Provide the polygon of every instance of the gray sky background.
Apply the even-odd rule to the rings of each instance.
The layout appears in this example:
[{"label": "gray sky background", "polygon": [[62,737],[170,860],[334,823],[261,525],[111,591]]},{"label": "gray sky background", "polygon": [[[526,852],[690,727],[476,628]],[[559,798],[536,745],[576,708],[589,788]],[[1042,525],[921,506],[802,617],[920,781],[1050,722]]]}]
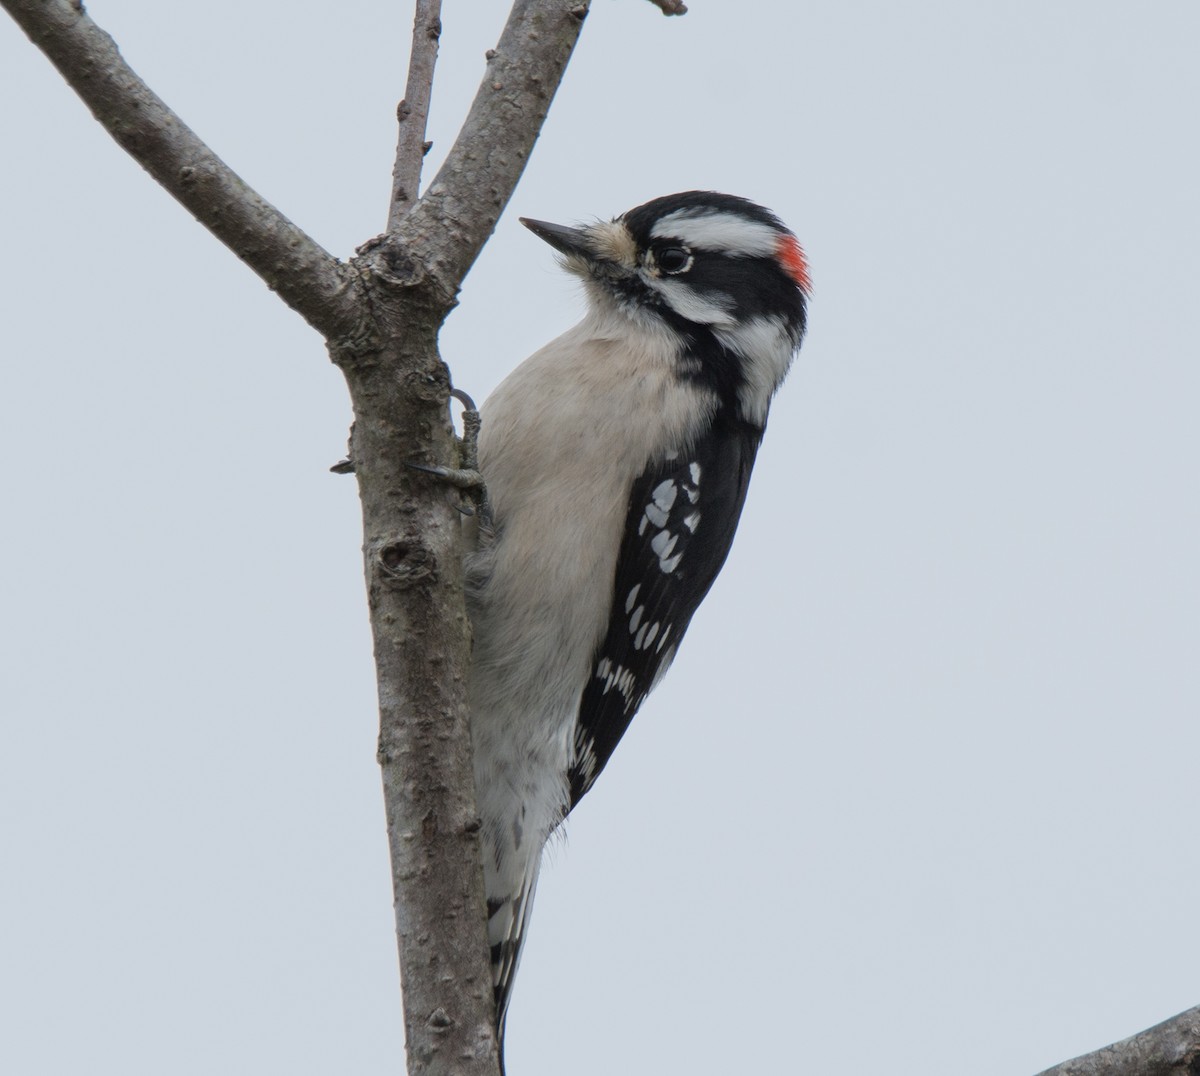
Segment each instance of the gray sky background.
[{"label": "gray sky background", "polygon": [[[667,680],[642,712],[545,872],[510,1018],[510,1073],[824,1072],[886,1065],[895,1071],[1013,1076],[1100,1046],[1199,1002],[1200,502],[1200,215],[1198,4],[1179,2],[751,4],[697,0],[686,19],[668,20],[639,0],[598,0],[529,171],[442,336],[456,382],[481,398],[531,350],[578,319],[581,297],[516,215],[562,221],[611,216],[654,196],[699,186],[748,195],[779,212],[806,244],[816,281],[808,343],[776,404],[734,552]],[[8,19],[0,24],[3,543],[0,610],[0,1070],[6,1074],[397,1073],[402,1037],[354,482],[326,472],[344,449],[349,404],[319,339],[120,152]],[[383,228],[410,23],[404,3],[93,0],[89,8],[151,85],[256,188],[339,256]],[[502,22],[501,5],[448,0],[432,134],[434,166],[450,143]]]}]

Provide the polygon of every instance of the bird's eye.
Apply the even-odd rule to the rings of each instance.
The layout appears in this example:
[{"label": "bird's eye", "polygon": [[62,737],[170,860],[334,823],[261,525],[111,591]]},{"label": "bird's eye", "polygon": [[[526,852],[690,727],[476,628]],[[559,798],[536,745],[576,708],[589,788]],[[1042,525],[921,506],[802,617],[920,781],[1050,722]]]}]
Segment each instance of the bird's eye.
[{"label": "bird's eye", "polygon": [[656,255],[656,263],[662,271],[669,274],[676,274],[684,271],[690,267],[692,260],[690,253],[686,249],[679,247],[667,247],[658,251]]}]

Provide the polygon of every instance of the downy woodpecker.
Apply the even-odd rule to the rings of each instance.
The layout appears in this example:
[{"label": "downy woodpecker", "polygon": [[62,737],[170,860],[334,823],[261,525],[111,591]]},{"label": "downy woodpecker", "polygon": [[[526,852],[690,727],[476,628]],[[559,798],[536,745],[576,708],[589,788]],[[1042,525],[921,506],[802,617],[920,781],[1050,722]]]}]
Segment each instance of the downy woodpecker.
[{"label": "downy woodpecker", "polygon": [[576,228],[523,219],[525,226],[560,252],[563,267],[583,280],[589,307],[581,323],[531,356],[503,381],[483,407],[477,456],[488,494],[477,548],[468,556],[468,605],[475,636],[469,695],[498,1027],[500,1038],[546,840],[594,783],[642,702],[668,669],[693,615],[729,553],[773,394],[786,374],[805,330],[809,270],[797,239],[772,212],[737,196],[693,191],[656,199],[609,221]]}]

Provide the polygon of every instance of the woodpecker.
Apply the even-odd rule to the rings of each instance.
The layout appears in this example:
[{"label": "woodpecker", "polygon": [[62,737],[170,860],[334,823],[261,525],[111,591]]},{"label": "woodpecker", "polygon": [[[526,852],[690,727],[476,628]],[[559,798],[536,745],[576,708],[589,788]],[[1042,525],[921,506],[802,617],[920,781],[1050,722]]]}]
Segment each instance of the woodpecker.
[{"label": "woodpecker", "polygon": [[693,190],[656,199],[607,222],[572,228],[524,218],[522,223],[556,250],[565,269],[583,280],[588,306],[582,322],[520,364],[482,407],[477,461],[488,493],[477,542],[467,561],[467,600],[475,638],[468,688],[499,1042],[532,903],[544,844],[593,784],[643,701],[667,671],[689,624],[729,553],[773,395],[786,375],[804,334],[810,281],[806,258],[796,238],[773,213],[741,197]]}]

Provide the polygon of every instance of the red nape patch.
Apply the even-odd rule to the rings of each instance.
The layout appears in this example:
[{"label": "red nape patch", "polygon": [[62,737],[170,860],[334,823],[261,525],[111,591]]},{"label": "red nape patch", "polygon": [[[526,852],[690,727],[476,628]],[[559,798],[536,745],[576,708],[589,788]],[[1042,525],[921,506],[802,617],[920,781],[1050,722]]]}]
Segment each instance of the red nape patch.
[{"label": "red nape patch", "polygon": [[776,245],[776,257],[784,269],[802,291],[807,295],[811,294],[812,287],[808,264],[804,252],[796,238],[791,233],[779,236]]}]

